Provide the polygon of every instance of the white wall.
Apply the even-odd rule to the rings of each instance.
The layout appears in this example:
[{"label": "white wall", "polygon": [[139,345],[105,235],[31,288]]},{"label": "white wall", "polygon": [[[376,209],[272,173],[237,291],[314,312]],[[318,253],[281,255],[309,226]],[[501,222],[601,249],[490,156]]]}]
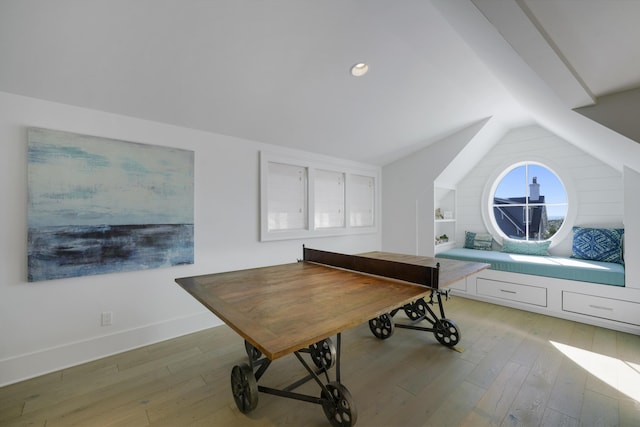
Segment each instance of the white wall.
[{"label": "white wall", "polygon": [[[0,142],[2,149],[0,160],[0,186],[2,197],[0,215],[0,386],[8,383],[219,324],[219,320],[183,291],[173,280],[178,277],[291,262],[301,257],[302,244],[316,248],[352,253],[381,249],[381,233],[352,236],[271,242],[259,242],[259,151],[263,149],[315,158],[349,166],[370,166],[291,151],[260,143],[23,97],[0,92]],[[26,129],[32,126],[191,150],[195,151],[195,265],[31,283],[26,283],[27,189],[27,150]],[[100,327],[100,316],[103,311],[113,311],[113,326]]]},{"label": "white wall", "polygon": [[[482,196],[486,185],[494,180],[495,176],[516,162],[530,160],[542,162],[558,173],[569,191],[573,191],[576,202],[574,206],[576,210],[575,225],[623,226],[624,195],[622,173],[600,161],[548,131],[538,126],[531,126],[513,130],[507,133],[457,185],[458,208],[457,242],[464,242],[464,231],[486,232],[480,209]],[[570,256],[571,252],[572,235],[567,228],[566,238],[549,250],[553,254]]]},{"label": "white wall", "polygon": [[625,286],[636,288],[640,288],[640,263],[636,262],[640,257],[640,173],[626,166],[623,171],[625,192],[624,207],[625,216],[624,220],[625,232],[625,249],[624,253],[625,259]]},{"label": "white wall", "polygon": [[434,254],[434,181],[456,157],[486,126],[486,119],[463,129],[415,153],[383,167],[383,197],[382,245],[384,251],[430,256]]}]

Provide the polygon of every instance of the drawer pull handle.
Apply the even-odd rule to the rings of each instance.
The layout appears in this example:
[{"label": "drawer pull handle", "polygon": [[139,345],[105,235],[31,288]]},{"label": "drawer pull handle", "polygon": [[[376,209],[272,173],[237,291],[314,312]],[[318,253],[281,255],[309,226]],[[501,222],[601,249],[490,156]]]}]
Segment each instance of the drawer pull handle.
[{"label": "drawer pull handle", "polygon": [[518,294],[516,293],[518,292],[509,290],[501,289],[500,289],[501,292],[513,294]]},{"label": "drawer pull handle", "polygon": [[589,307],[596,309],[611,311],[613,311],[613,308],[601,306],[595,305],[590,304]]}]

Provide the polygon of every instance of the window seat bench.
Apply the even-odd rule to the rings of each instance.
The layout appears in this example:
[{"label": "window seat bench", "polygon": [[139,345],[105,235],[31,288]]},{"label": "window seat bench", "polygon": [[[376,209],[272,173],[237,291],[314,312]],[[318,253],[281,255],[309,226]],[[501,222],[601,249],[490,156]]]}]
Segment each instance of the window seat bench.
[{"label": "window seat bench", "polygon": [[455,295],[580,322],[635,334],[640,334],[640,287],[629,286],[625,281],[625,267],[620,264],[582,260],[568,257],[524,255],[502,252],[460,248],[456,248],[437,253],[436,257],[487,263],[492,267],[449,286]]},{"label": "window seat bench", "polygon": [[584,260],[566,257],[525,255],[508,253],[503,252],[461,248],[454,248],[437,254],[436,257],[486,263],[491,264],[491,269],[495,270],[563,279],[624,287],[625,283],[625,272],[622,264]]}]

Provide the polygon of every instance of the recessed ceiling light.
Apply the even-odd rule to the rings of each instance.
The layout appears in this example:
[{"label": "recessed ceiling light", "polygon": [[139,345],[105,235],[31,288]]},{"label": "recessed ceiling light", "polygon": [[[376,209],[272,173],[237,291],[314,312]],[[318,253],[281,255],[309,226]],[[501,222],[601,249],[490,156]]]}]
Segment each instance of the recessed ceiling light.
[{"label": "recessed ceiling light", "polygon": [[351,69],[351,73],[353,76],[358,77],[365,75],[368,71],[369,67],[368,64],[364,63],[356,63]]}]

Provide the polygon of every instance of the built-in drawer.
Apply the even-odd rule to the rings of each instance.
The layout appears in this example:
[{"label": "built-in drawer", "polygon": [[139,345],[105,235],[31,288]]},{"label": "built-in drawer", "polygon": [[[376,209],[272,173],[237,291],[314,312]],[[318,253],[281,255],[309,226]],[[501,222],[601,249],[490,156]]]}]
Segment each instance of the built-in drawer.
[{"label": "built-in drawer", "polygon": [[477,294],[508,300],[546,307],[547,305],[547,292],[546,288],[534,286],[477,278]]},{"label": "built-in drawer", "polygon": [[636,325],[640,325],[640,303],[572,292],[563,291],[562,306],[564,311],[576,313]]}]

